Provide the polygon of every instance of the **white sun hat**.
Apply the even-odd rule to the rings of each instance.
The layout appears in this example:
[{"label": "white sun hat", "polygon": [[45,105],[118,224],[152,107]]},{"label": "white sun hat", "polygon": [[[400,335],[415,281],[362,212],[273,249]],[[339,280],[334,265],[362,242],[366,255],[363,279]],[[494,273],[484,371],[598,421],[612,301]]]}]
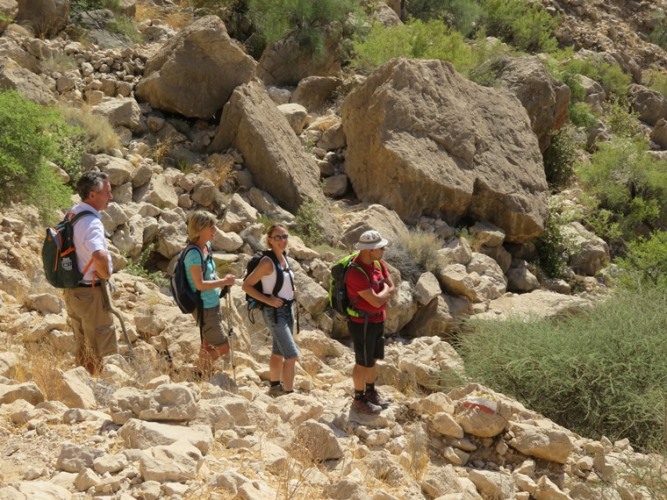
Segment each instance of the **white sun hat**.
[{"label": "white sun hat", "polygon": [[358,241],[355,245],[356,250],[371,250],[375,249],[382,248],[388,245],[388,241],[382,237],[378,231],[373,230],[369,230],[361,234]]}]

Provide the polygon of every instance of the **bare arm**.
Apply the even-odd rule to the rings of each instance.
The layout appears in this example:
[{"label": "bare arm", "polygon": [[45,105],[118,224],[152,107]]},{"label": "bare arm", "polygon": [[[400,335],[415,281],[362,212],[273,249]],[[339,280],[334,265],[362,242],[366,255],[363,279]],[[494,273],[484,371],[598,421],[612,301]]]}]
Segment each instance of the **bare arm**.
[{"label": "bare arm", "polygon": [[254,286],[260,281],[262,277],[266,276],[272,273],[274,268],[273,263],[269,257],[263,257],[255,269],[247,276],[242,285],[242,289],[246,294],[260,302],[268,305],[272,307],[279,307],[283,305],[284,301],[278,297],[272,296],[267,296],[257,290]]},{"label": "bare arm", "polygon": [[378,292],[376,292],[371,288],[358,292],[360,296],[373,307],[378,308],[385,304],[395,292],[395,286],[389,273],[383,265],[384,272],[385,270],[383,288]]},{"label": "bare arm", "polygon": [[110,253],[106,250],[97,250],[92,253],[92,257],[94,272],[97,276],[99,278],[103,280],[107,280],[111,278],[110,261]]},{"label": "bare arm", "polygon": [[189,271],[196,289],[199,291],[205,291],[226,286],[232,286],[235,282],[235,276],[232,274],[227,274],[224,278],[212,280],[204,280],[202,268],[200,265],[191,265]]}]

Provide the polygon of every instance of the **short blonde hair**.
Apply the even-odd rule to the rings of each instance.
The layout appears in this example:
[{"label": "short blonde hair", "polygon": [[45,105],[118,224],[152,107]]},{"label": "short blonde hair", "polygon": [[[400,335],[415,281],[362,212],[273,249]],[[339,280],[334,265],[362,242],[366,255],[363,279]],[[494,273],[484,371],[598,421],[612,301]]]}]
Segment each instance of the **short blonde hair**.
[{"label": "short blonde hair", "polygon": [[187,227],[188,241],[194,243],[198,241],[201,231],[209,227],[215,226],[217,221],[214,215],[209,212],[198,210],[192,213],[191,213],[188,219]]},{"label": "short blonde hair", "polygon": [[273,233],[276,229],[281,228],[287,231],[289,229],[282,223],[272,223],[267,229],[265,235],[266,240],[266,244],[268,248],[272,248],[270,242],[271,236],[272,238]]}]

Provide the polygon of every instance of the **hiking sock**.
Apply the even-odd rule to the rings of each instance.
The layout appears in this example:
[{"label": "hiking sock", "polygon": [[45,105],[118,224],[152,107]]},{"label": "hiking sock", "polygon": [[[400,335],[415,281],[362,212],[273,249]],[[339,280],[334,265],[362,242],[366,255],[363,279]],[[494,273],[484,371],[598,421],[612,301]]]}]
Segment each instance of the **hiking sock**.
[{"label": "hiking sock", "polygon": [[364,398],[364,391],[362,390],[356,390],[355,388],[355,392],[354,399],[356,400],[360,400]]},{"label": "hiking sock", "polygon": [[366,383],[365,390],[366,393],[373,392],[375,392],[375,384],[373,383]]}]

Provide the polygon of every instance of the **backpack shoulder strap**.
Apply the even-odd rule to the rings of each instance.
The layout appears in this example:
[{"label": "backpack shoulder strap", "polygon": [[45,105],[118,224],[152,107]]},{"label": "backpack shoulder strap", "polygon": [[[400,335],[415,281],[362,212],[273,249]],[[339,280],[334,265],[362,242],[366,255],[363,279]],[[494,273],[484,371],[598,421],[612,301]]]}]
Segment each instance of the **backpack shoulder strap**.
[{"label": "backpack shoulder strap", "polygon": [[[263,252],[263,255],[270,258],[274,264],[276,272],[276,282],[273,289],[272,294],[274,297],[280,291],[283,285],[284,281],[284,275],[282,266],[274,252],[271,250],[267,250]],[[289,269],[289,264],[287,263],[286,269]]]},{"label": "backpack shoulder strap", "polygon": [[88,210],[85,210],[73,215],[70,212],[65,216],[70,218],[70,224],[73,225],[80,219],[85,216],[90,215],[95,215],[92,211]]}]

